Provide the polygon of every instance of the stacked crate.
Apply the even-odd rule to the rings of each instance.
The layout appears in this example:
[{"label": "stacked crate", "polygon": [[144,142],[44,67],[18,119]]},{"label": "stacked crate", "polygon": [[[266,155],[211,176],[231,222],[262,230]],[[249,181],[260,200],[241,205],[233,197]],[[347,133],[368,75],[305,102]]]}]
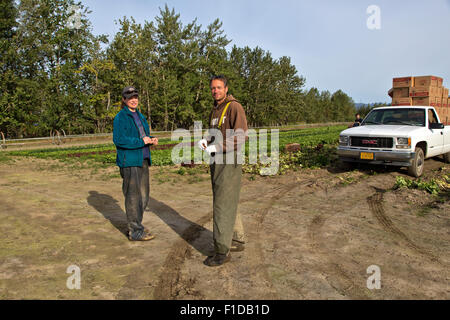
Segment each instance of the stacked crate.
[{"label": "stacked crate", "polygon": [[411,89],[414,85],[414,77],[404,77],[400,78],[393,78],[392,100],[392,106],[412,106],[412,98],[410,97],[410,93]]},{"label": "stacked crate", "polygon": [[393,87],[388,93],[392,98],[392,106],[433,106],[436,110],[441,120],[444,124],[450,124],[449,101],[449,89],[444,87],[443,86],[443,78],[432,76],[411,76],[409,77],[393,78]]}]

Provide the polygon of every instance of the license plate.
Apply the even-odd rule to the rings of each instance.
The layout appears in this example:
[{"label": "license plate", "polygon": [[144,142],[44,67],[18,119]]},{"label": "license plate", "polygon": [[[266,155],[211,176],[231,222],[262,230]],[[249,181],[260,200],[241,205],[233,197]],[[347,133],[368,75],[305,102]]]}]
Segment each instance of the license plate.
[{"label": "license plate", "polygon": [[365,160],[372,160],[374,159],[374,155],[373,153],[361,152],[360,157],[360,159]]}]

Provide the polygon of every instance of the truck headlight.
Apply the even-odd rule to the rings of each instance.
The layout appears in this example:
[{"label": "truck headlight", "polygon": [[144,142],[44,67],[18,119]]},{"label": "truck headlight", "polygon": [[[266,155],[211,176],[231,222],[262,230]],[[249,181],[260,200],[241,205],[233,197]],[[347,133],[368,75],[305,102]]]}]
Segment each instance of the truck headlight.
[{"label": "truck headlight", "polygon": [[339,145],[343,146],[347,146],[349,141],[349,137],[347,136],[340,136],[339,139]]},{"label": "truck headlight", "polygon": [[398,137],[397,139],[397,143],[396,147],[399,149],[407,149],[411,148],[411,138],[407,137],[409,138],[402,137]]}]

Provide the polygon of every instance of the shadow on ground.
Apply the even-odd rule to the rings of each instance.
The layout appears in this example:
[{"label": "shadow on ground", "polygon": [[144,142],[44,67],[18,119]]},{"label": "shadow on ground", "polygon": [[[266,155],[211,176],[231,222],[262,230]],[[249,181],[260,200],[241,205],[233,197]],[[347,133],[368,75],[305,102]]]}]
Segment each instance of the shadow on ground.
[{"label": "shadow on ground", "polygon": [[362,163],[352,162],[336,162],[326,168],[328,172],[334,174],[338,174],[350,172],[354,170],[357,170],[367,174],[378,174],[395,172],[399,172],[406,171],[402,168],[397,166],[381,165],[374,165]]},{"label": "shadow on ground", "polygon": [[[149,204],[145,211],[151,211],[157,216],[182,238],[198,251],[206,256],[211,253],[213,240],[212,232],[202,226],[187,219],[181,215],[174,209],[164,203],[153,198],[150,198]],[[89,191],[89,195],[87,199],[88,204],[94,208],[99,212],[118,230],[126,237],[128,231],[126,214],[119,205],[117,200],[109,195],[100,193],[96,191]]]},{"label": "shadow on ground", "polygon": [[154,213],[182,238],[198,251],[204,255],[210,255],[213,250],[213,237],[212,232],[200,225],[187,219],[181,215],[171,207],[162,202],[151,197],[149,204],[146,210],[148,210]]},{"label": "shadow on ground", "polygon": [[88,204],[94,208],[99,212],[118,230],[125,236],[127,237],[128,229],[127,222],[127,218],[125,213],[122,209],[118,203],[118,201],[109,195],[100,193],[96,191],[89,191],[89,195],[87,199]]}]

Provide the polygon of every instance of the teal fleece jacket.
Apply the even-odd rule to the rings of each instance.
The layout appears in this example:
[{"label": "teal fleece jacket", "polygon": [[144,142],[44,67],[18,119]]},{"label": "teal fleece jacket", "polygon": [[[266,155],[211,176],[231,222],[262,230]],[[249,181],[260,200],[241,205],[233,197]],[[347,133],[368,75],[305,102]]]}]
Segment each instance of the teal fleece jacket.
[{"label": "teal fleece jacket", "polygon": [[[120,168],[129,167],[142,167],[143,161],[143,148],[146,147],[144,141],[140,136],[139,131],[136,125],[131,112],[126,106],[114,117],[113,128],[113,141],[116,147],[117,152],[116,163]],[[143,115],[137,110],[136,111],[140,118],[146,134],[150,137],[150,132],[148,123]],[[150,164],[151,162],[151,152],[150,154]]]}]

